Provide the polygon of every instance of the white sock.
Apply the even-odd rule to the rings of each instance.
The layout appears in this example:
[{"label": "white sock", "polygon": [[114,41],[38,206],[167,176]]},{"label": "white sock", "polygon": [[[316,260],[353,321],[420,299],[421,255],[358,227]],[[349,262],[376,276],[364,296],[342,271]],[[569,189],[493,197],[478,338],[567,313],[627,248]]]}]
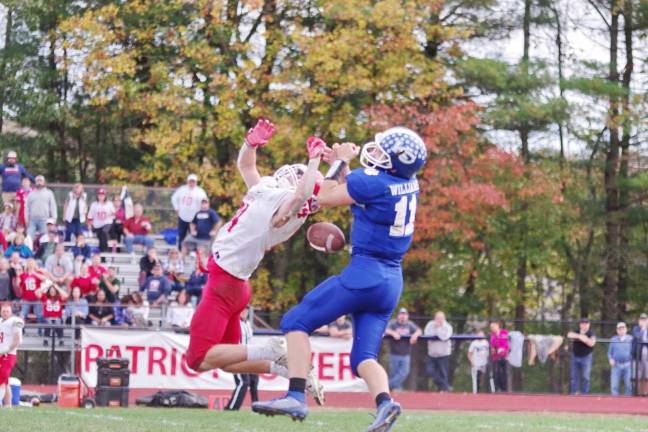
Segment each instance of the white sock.
[{"label": "white sock", "polygon": [[272,361],[276,360],[277,355],[271,348],[266,346],[252,345],[247,345],[247,361],[268,360]]},{"label": "white sock", "polygon": [[284,366],[276,364],[278,363],[272,362],[271,365],[270,369],[270,373],[276,375],[286,378],[288,378],[288,369]]},{"label": "white sock", "polygon": [[6,388],[3,384],[0,388],[0,405],[3,405],[4,403],[4,397],[6,392]]}]

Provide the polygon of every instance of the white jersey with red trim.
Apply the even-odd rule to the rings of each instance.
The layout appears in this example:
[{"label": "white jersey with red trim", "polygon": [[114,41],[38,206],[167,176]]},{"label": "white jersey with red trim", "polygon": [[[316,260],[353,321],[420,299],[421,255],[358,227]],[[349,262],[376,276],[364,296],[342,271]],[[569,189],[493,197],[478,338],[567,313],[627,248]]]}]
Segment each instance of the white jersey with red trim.
[{"label": "white jersey with red trim", "polygon": [[247,280],[258,266],[267,251],[290,238],[305,222],[309,213],[306,209],[278,228],[272,227],[272,219],[274,215],[284,202],[292,197],[293,191],[278,187],[276,180],[272,177],[263,177],[258,184],[250,188],[244,198],[241,206],[232,219],[220,229],[212,247],[212,252],[215,260],[221,268],[237,278]]},{"label": "white jersey with red trim", "polygon": [[24,321],[20,317],[12,316],[6,320],[0,319],[0,353],[17,354],[17,349],[7,352],[14,341],[14,337],[19,337],[24,326]]}]

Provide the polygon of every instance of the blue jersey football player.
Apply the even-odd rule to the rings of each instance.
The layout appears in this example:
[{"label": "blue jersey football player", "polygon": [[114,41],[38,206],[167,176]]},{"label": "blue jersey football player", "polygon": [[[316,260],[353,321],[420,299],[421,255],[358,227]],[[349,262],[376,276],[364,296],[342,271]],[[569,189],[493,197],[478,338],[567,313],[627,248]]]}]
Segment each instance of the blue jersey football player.
[{"label": "blue jersey football player", "polygon": [[377,405],[376,419],[367,430],[373,432],[390,430],[400,411],[400,405],[390,397],[387,374],[377,360],[386,325],[399,301],[403,286],[401,262],[412,241],[419,188],[415,174],[424,166],[427,155],[424,143],[416,133],[406,128],[395,127],[377,135],[374,142],[366,144],[362,147],[361,163],[364,167],[348,172],[348,163],[358,155],[358,147],[350,143],[334,145],[328,160],[334,160],[319,193],[318,202],[323,207],[350,205],[354,218],[351,233],[352,254],[350,262],[341,274],[329,278],[307,294],[301,303],[292,308],[282,319],[281,328],[288,342],[289,390],[285,397],[253,404],[253,411],[267,415],[286,415],[303,421],[308,412],[303,396],[311,355],[309,336],[318,328],[333,321],[341,315],[351,314],[353,319],[353,346],[351,354],[351,366],[354,373],[365,381]]}]

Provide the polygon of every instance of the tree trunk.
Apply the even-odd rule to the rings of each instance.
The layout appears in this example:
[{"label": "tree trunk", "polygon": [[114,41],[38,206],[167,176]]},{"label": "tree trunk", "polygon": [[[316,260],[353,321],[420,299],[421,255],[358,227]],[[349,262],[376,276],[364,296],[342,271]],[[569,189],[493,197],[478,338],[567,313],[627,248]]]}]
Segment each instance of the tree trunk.
[{"label": "tree trunk", "polygon": [[0,87],[0,135],[2,134],[4,122],[4,109],[6,98],[7,89],[6,88],[6,70],[8,53],[12,42],[11,42],[13,23],[13,12],[11,8],[7,8],[6,15],[6,21],[5,40],[2,59],[0,66],[0,80],[3,84]]},{"label": "tree trunk", "polygon": [[[609,133],[609,143],[606,155],[604,174],[606,231],[605,236],[606,249],[605,264],[605,272],[603,284],[603,302],[601,306],[601,317],[602,321],[615,320],[617,311],[618,280],[619,274],[619,252],[620,246],[619,217],[618,213],[619,207],[618,173],[620,140],[618,127],[611,127]],[[618,82],[619,76],[617,68],[618,48],[619,15],[618,0],[611,0],[610,45],[609,53],[610,59],[608,80],[614,83]],[[618,97],[612,96],[610,100],[608,118],[611,124],[617,121],[619,114],[619,106]]]}]

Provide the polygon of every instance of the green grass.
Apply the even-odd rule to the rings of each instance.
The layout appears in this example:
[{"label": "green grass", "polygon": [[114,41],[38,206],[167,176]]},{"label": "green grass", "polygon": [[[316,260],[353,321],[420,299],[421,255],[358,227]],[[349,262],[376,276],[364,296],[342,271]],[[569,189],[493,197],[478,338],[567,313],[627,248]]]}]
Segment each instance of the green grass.
[{"label": "green grass", "polygon": [[[367,411],[341,410],[326,409],[313,412],[304,423],[294,422],[287,418],[271,418],[259,416],[247,410],[239,412],[222,412],[202,410],[137,408],[122,409],[66,410],[53,407],[37,407],[0,411],[0,424],[3,431],[20,432],[145,432],[152,431],[197,432],[201,431],[218,432],[343,432],[364,431],[370,420]],[[391,431],[396,432],[471,432],[486,431],[509,432],[633,432],[648,431],[648,422],[645,417],[560,414],[527,414],[405,411]]]}]

